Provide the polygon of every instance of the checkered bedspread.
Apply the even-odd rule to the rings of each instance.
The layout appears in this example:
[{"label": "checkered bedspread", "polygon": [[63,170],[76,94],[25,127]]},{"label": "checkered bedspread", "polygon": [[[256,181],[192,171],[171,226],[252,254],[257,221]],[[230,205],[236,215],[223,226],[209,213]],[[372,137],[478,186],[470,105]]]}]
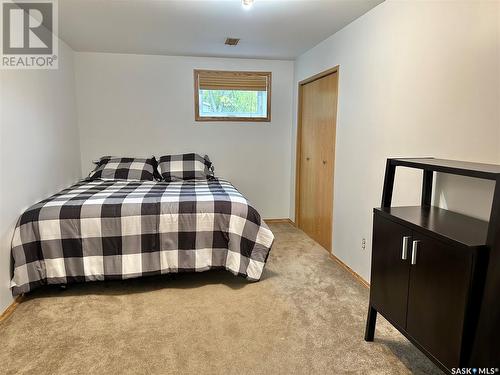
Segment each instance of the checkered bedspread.
[{"label": "checkered bedspread", "polygon": [[12,247],[14,274],[11,284],[13,295],[31,291],[39,285],[128,278],[185,271],[202,271],[220,267],[251,280],[260,280],[274,237],[257,212],[229,182],[219,179],[201,181],[151,182],[107,181],[82,181],[29,208],[20,218],[14,232]]}]

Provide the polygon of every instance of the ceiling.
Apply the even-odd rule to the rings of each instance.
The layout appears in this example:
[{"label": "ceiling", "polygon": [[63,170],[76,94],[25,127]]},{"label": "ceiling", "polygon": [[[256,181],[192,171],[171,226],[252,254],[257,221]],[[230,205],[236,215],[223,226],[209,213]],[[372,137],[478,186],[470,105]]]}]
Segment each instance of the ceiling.
[{"label": "ceiling", "polygon": [[[169,55],[239,57],[275,59],[293,59],[354,20],[384,0],[257,0],[249,10],[243,8],[240,0],[59,0],[59,36],[76,51]],[[226,37],[242,38],[237,47],[223,45]]]}]

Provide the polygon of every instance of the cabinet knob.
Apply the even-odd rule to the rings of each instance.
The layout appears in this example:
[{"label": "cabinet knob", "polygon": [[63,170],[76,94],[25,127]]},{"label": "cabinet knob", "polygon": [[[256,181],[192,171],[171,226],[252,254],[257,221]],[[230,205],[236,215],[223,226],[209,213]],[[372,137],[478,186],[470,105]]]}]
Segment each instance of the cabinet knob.
[{"label": "cabinet knob", "polygon": [[309,161],[311,159],[308,157],[306,157],[306,161]]},{"label": "cabinet knob", "polygon": [[327,162],[326,160],[323,160],[323,161],[324,166]]},{"label": "cabinet knob", "polygon": [[407,260],[408,254],[408,247],[411,236],[403,236],[402,243],[402,252],[401,259],[403,260]]},{"label": "cabinet knob", "polygon": [[417,261],[417,256],[418,246],[420,242],[419,240],[414,240],[416,241],[413,241],[412,249],[411,264],[412,265],[416,265]]}]

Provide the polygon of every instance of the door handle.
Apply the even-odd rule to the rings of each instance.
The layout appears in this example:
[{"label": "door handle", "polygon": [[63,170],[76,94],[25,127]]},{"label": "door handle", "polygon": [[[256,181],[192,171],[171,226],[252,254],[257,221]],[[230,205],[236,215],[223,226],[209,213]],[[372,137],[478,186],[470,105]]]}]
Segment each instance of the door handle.
[{"label": "door handle", "polygon": [[412,249],[411,264],[412,265],[416,265],[417,261],[417,256],[418,246],[420,242],[419,240],[414,240],[416,241],[413,241]]},{"label": "door handle", "polygon": [[411,236],[403,236],[402,243],[402,252],[401,259],[403,260],[407,260],[408,254],[408,247]]}]

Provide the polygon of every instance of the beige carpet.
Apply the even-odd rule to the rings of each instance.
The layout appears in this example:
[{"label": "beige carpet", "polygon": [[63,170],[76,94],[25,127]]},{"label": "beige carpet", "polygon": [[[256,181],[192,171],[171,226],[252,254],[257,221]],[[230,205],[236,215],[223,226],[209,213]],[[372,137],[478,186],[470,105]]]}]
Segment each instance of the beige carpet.
[{"label": "beige carpet", "polygon": [[347,272],[328,257],[327,253],[300,231],[287,224],[277,224],[270,226],[277,238],[261,282],[251,283],[225,272],[212,272],[70,286],[68,290],[46,289],[33,292],[0,327],[0,374],[30,373],[37,374],[345,374],[440,374],[438,369],[385,321],[379,318],[375,342],[366,344],[363,340],[368,291]]}]

